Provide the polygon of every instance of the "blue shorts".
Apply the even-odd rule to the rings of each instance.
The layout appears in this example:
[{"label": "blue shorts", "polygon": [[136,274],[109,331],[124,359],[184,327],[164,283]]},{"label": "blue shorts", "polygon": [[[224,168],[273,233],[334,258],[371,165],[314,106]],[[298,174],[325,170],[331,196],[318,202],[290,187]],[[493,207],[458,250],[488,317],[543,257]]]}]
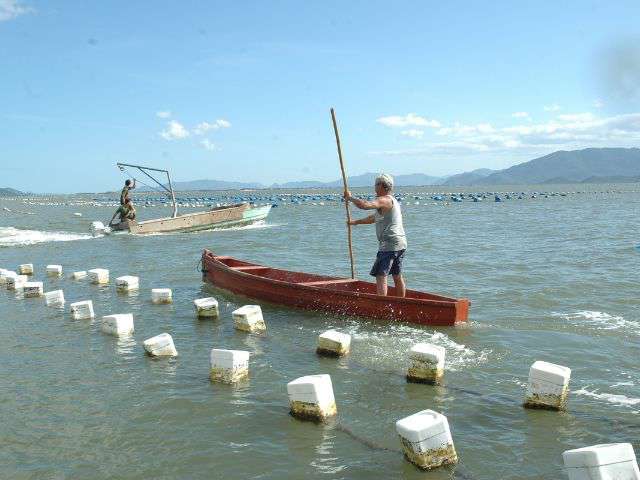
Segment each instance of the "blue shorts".
[{"label": "blue shorts", "polygon": [[377,276],[398,275],[401,273],[402,261],[404,256],[405,250],[401,250],[397,251],[378,251],[375,262],[370,272],[370,276]]}]

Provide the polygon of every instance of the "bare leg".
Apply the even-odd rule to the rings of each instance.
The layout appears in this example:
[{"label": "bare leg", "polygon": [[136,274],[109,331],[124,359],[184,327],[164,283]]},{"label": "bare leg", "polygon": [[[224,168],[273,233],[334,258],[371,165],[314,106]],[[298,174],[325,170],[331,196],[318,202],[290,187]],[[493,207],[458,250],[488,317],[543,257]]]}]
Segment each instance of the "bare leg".
[{"label": "bare leg", "polygon": [[405,297],[406,295],[406,286],[403,278],[401,274],[397,275],[393,275],[393,278],[396,292],[396,296],[401,297]]},{"label": "bare leg", "polygon": [[376,275],[377,294],[379,295],[386,296],[387,294],[387,276],[385,275],[378,275],[377,277]]}]

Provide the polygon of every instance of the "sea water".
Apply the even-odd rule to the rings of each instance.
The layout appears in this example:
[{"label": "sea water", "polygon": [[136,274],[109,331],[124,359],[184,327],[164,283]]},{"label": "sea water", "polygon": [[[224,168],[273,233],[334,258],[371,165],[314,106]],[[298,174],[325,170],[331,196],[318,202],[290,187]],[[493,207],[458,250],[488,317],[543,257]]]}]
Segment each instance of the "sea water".
[{"label": "sea water", "polygon": [[[231,311],[253,302],[212,288],[201,281],[199,262],[202,249],[284,269],[344,276],[350,275],[343,204],[281,204],[258,226],[186,234],[90,236],[90,221],[109,219],[114,208],[90,201],[79,207],[76,197],[56,197],[42,201],[1,200],[0,227],[0,267],[14,269],[21,263],[32,262],[47,291],[63,288],[67,302],[65,309],[46,308],[44,300],[16,298],[16,293],[0,289],[2,424],[0,439],[0,478],[173,479],[177,478],[350,479],[392,478],[413,479],[563,479],[562,451],[598,443],[631,442],[640,452],[640,310],[638,297],[640,194],[636,185],[599,186],[552,186],[559,191],[584,193],[535,199],[450,203],[426,200],[435,187],[401,189],[424,199],[402,206],[409,245],[404,265],[408,287],[472,300],[468,323],[451,329],[351,318],[289,309],[260,302],[269,330],[258,336],[235,331]],[[403,459],[394,422],[426,408],[448,417],[460,462],[457,466],[425,474]],[[335,421],[320,426],[290,417],[286,385],[294,378],[319,373],[331,374],[339,414]],[[530,411],[522,408],[529,367],[537,359],[572,368],[567,412]],[[407,354],[412,345],[423,342],[446,348],[445,378],[441,387],[406,383]],[[249,379],[236,386],[210,383],[208,357],[212,348],[251,351]],[[113,278],[126,274],[140,276],[140,293],[117,295],[114,284],[98,286],[68,278],[44,277],[44,266],[60,263],[66,273],[100,266],[109,269]],[[354,227],[354,245],[358,278],[366,279],[377,248],[373,227],[365,225]],[[318,334],[332,328],[352,335],[351,353],[339,360],[315,355]],[[136,332],[132,337],[117,338],[101,334],[99,320],[103,315],[133,312]],[[172,336],[180,357],[155,359],[144,354],[142,341],[165,331]],[[192,300],[213,295],[220,303],[220,319],[195,318]],[[72,321],[67,308],[71,302],[93,299],[96,321]],[[174,304],[151,305],[148,292],[157,286],[172,288]],[[169,215],[169,208],[138,208],[142,219]],[[553,187],[519,187],[520,192]],[[353,208],[354,218],[367,215]]]}]

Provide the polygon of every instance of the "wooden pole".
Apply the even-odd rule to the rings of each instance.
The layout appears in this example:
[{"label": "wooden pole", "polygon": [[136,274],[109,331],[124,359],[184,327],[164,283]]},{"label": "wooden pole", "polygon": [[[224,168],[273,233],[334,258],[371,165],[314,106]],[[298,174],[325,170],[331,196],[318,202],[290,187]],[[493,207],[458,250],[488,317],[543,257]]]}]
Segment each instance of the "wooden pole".
[{"label": "wooden pole", "polygon": [[[334,108],[330,109],[336,140],[343,182],[344,190],[345,194],[348,190],[348,187],[341,147],[340,140]],[[351,267],[351,275],[352,279],[355,279],[355,268],[352,241],[352,232],[351,225],[347,223],[348,245]],[[345,199],[347,222],[351,221],[351,218],[349,202]]]}]

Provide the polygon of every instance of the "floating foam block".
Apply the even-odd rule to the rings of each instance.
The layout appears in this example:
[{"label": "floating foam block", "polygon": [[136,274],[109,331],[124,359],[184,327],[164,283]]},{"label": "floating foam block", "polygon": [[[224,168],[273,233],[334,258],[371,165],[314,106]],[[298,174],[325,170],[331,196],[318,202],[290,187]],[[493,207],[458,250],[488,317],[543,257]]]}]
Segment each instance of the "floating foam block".
[{"label": "floating foam block", "polygon": [[349,334],[343,333],[333,330],[328,330],[318,336],[318,344],[316,352],[321,355],[330,356],[340,356],[345,355],[350,351],[351,337]]},{"label": "floating foam block", "polygon": [[194,300],[194,304],[197,316],[200,317],[219,317],[219,308],[218,301],[212,297],[208,297]]},{"label": "floating foam block", "polygon": [[568,387],[571,373],[571,369],[566,367],[542,361],[537,361],[530,367],[529,380],[524,406],[528,408],[539,408],[557,410],[564,410],[566,406],[569,389]]},{"label": "floating foam block", "polygon": [[423,469],[431,469],[445,465],[454,464],[458,461],[447,418],[443,415],[432,410],[424,410],[396,422],[396,430],[400,438],[402,449],[405,456],[410,462]]},{"label": "floating foam block", "polygon": [[80,320],[93,319],[95,315],[94,314],[93,305],[91,299],[86,301],[81,301],[70,304],[70,309],[72,318],[76,320]]},{"label": "floating foam block", "polygon": [[6,288],[9,290],[21,290],[23,286],[28,280],[28,276],[24,275],[15,275],[6,277]]},{"label": "floating foam block", "polygon": [[163,333],[148,339],[143,342],[143,348],[150,356],[177,356],[178,354],[175,348],[173,340],[170,334],[166,333]]},{"label": "floating foam block", "polygon": [[101,317],[102,319],[101,330],[105,333],[117,336],[124,336],[132,334],[134,331],[133,314],[114,314]]},{"label": "floating foam block", "polygon": [[72,278],[76,280],[78,280],[83,279],[87,277],[87,272],[85,271],[78,271],[72,273]]},{"label": "floating foam block", "polygon": [[19,265],[18,269],[18,273],[22,275],[33,275],[33,264],[29,263],[30,264],[25,264]]},{"label": "floating foam block", "polygon": [[236,329],[249,332],[257,332],[266,330],[266,326],[263,317],[260,305],[246,305],[232,312],[232,314],[234,321],[234,325]]},{"label": "floating foam block", "polygon": [[46,272],[48,276],[61,276],[62,274],[62,266],[60,265],[47,265],[46,268]]},{"label": "floating foam block", "polygon": [[5,270],[0,272],[0,285],[5,285],[5,287],[7,283],[7,279],[10,277],[14,277],[18,275],[15,271]]},{"label": "floating foam block", "polygon": [[117,291],[122,292],[127,292],[134,291],[139,289],[139,277],[135,276],[123,276],[116,278],[115,282]]},{"label": "floating foam block", "polygon": [[438,384],[442,378],[444,372],[445,352],[445,348],[435,345],[424,343],[420,343],[413,346],[409,353],[409,365],[406,378],[408,382]]},{"label": "floating foam block", "polygon": [[217,349],[212,349],[210,353],[210,379],[215,382],[225,383],[229,384],[237,382],[248,376],[249,372],[248,368],[249,352],[245,351]]},{"label": "floating foam block", "polygon": [[318,421],[323,421],[337,413],[331,379],[328,374],[320,374],[301,377],[293,381],[288,383],[287,388],[290,406],[290,411],[293,416],[302,419]]},{"label": "floating foam block", "polygon": [[168,288],[157,288],[151,290],[151,297],[152,303],[157,304],[168,304],[172,303],[172,290]]},{"label": "floating foam block", "polygon": [[98,221],[93,221],[90,226],[90,230],[94,236],[98,235],[103,234],[105,233],[106,229],[105,225],[102,222]]},{"label": "floating foam block", "polygon": [[109,270],[100,268],[95,268],[97,269],[92,269],[88,271],[88,275],[89,279],[92,284],[105,284],[109,282]]},{"label": "floating foam block", "polygon": [[61,306],[65,304],[65,300],[63,290],[55,290],[44,293],[47,306]]},{"label": "floating foam block", "polygon": [[564,465],[570,480],[640,480],[640,472],[632,445],[628,443],[618,443],[614,444],[603,444],[566,451],[563,454]]},{"label": "floating foam block", "polygon": [[22,287],[23,293],[25,298],[34,297],[39,297],[43,295],[43,282],[25,282]]}]

